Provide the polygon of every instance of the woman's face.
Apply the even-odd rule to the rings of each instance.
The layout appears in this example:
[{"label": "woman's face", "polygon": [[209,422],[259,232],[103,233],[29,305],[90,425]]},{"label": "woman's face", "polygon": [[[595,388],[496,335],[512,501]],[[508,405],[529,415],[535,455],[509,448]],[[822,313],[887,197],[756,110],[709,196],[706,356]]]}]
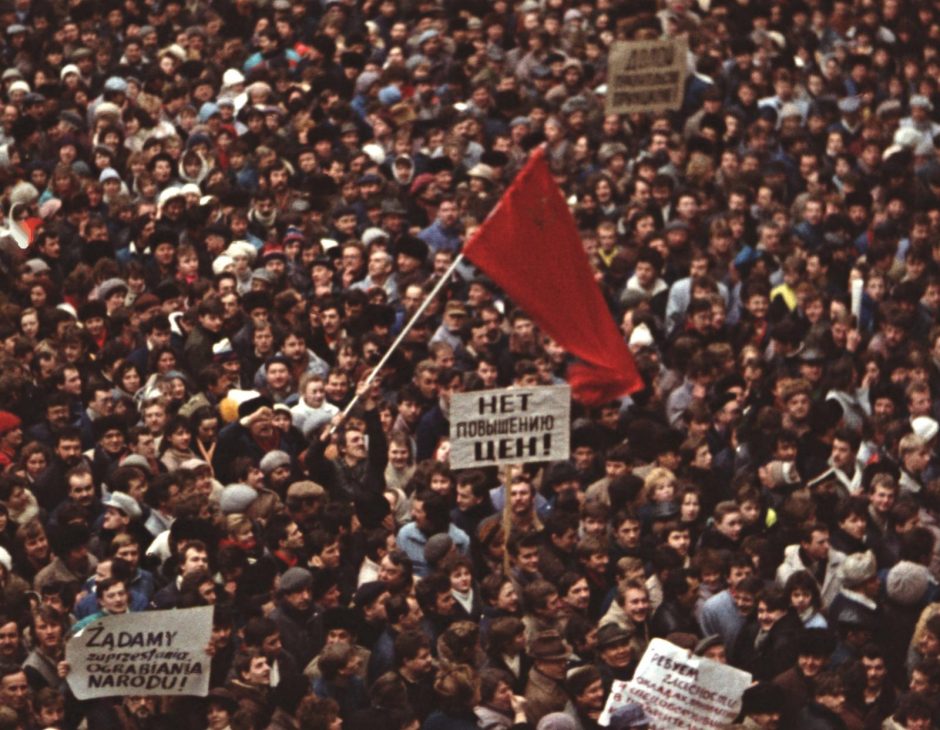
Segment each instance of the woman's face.
[{"label": "woman's face", "polygon": [[790,595],[792,608],[801,614],[808,610],[812,604],[812,596],[811,592],[803,588],[794,588]]},{"label": "woman's face", "polygon": [[451,480],[446,475],[438,474],[434,474],[431,478],[430,486],[431,490],[440,494],[447,496],[451,495]]},{"label": "woman's face", "polygon": [[700,513],[700,503],[699,496],[694,493],[688,493],[684,496],[680,511],[680,518],[682,522],[694,522],[698,517]]},{"label": "woman's face", "polygon": [[[32,307],[38,309],[47,305],[48,297],[45,288],[39,285],[33,285],[30,290],[30,301]],[[35,326],[38,333],[38,321]]]},{"label": "woman's face", "polygon": [[[29,457],[26,461],[26,470],[29,477],[34,479],[45,469],[48,463],[45,455],[40,452],[36,452],[29,456]],[[25,490],[22,490],[24,499],[25,497]]]},{"label": "woman's face", "polygon": [[469,592],[472,586],[472,576],[469,570],[466,566],[460,565],[450,574],[450,582],[453,590],[463,593]]},{"label": "woman's face", "polygon": [[7,501],[8,507],[15,512],[20,512],[28,506],[29,500],[25,489],[21,486],[15,486],[11,492],[10,496]]},{"label": "woman's face", "polygon": [[696,450],[695,457],[693,461],[693,466],[700,469],[707,470],[711,468],[712,458],[710,450],[707,444],[704,444]]},{"label": "woman's face", "polygon": [[673,499],[675,494],[675,485],[670,481],[663,481],[655,486],[652,495],[652,500],[655,502],[667,502]]},{"label": "woman's face", "polygon": [[137,392],[141,386],[141,380],[140,375],[136,368],[130,368],[124,372],[121,383],[122,389],[127,393],[133,394]]},{"label": "woman's face", "polygon": [[[21,319],[21,330],[25,336],[31,339],[35,339],[38,335],[39,331],[39,323],[38,316],[34,313],[27,313]],[[43,296],[45,293],[43,289]]]},{"label": "woman's face", "polygon": [[517,613],[519,606],[519,602],[518,595],[515,588],[511,582],[507,581],[501,586],[497,599],[497,607],[509,613]]},{"label": "woman's face", "polygon": [[190,441],[191,435],[188,429],[182,428],[177,428],[170,436],[171,445],[174,448],[181,451],[188,449]]},{"label": "woman's face", "polygon": [[218,432],[218,419],[214,417],[210,418],[207,418],[200,421],[197,432],[199,439],[204,442],[210,442],[214,440]]},{"label": "woman's face", "polygon": [[171,382],[169,392],[171,398],[175,400],[182,400],[186,395],[186,387],[184,381],[179,378],[174,378]]},{"label": "woman's face", "polygon": [[228,726],[230,722],[230,716],[228,711],[221,705],[213,703],[211,704],[207,713],[207,723],[209,730],[222,730]]},{"label": "woman's face", "polygon": [[176,356],[171,352],[164,352],[159,356],[157,364],[157,369],[159,373],[164,373],[168,372],[176,367]]},{"label": "woman's face", "polygon": [[512,706],[513,690],[506,682],[499,682],[493,694],[492,705],[496,708],[501,710],[510,711]]}]

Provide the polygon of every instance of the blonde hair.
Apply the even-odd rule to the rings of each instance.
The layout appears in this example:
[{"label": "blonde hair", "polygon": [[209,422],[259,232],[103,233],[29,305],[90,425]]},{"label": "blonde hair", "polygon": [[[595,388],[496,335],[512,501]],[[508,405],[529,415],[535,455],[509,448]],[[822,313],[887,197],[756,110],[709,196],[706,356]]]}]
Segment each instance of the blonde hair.
[{"label": "blonde hair", "polygon": [[650,471],[644,481],[643,494],[644,503],[648,503],[652,501],[656,489],[660,486],[666,484],[671,484],[675,490],[677,481],[675,474],[669,469],[662,467],[656,467]]}]

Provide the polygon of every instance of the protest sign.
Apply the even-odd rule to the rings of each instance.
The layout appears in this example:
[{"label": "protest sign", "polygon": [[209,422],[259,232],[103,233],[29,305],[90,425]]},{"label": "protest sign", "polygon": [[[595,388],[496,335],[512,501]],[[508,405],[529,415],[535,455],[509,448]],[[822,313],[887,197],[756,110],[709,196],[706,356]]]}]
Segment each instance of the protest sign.
[{"label": "protest sign", "polygon": [[680,109],[682,103],[688,66],[687,42],[683,37],[663,40],[613,42],[609,53],[606,104],[606,114],[626,114]]},{"label": "protest sign", "polygon": [[455,469],[474,468],[510,463],[563,460],[569,458],[570,386],[543,386],[513,388],[454,394],[451,401],[450,420],[451,466]]},{"label": "protest sign", "polygon": [[82,700],[113,696],[137,695],[206,696],[209,689],[210,658],[205,651],[211,640],[213,608],[209,606],[188,609],[129,613],[104,617],[85,626],[67,641],[65,658],[71,667],[66,681],[77,699]]},{"label": "protest sign", "polygon": [[750,673],[705,658],[692,655],[686,650],[662,639],[652,639],[630,682],[614,681],[603,712],[598,721],[601,726],[609,726],[611,713],[623,704],[632,703],[640,704],[657,728],[695,729],[720,728],[732,722],[740,711],[743,692],[752,682]]}]

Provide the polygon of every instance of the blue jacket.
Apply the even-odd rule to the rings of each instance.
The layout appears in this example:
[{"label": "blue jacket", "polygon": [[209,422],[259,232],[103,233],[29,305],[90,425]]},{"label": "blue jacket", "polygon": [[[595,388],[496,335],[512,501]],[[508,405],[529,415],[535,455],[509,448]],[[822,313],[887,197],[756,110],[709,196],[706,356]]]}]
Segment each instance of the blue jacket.
[{"label": "blue jacket", "polygon": [[[405,525],[400,529],[396,539],[399,547],[405,552],[412,561],[415,575],[422,578],[427,576],[430,571],[424,556],[424,548],[429,538],[424,535],[414,522]],[[466,533],[451,523],[448,529],[448,534],[458,551],[464,555],[468,554],[470,540]]]}]

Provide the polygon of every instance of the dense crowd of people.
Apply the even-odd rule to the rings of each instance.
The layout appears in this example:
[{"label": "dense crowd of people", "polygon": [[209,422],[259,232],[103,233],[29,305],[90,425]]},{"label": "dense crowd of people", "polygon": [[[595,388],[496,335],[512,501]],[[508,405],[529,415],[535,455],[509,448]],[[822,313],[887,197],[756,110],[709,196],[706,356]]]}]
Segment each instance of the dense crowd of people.
[{"label": "dense crowd of people", "polygon": [[[940,714],[940,4],[934,0],[222,0],[0,0],[0,729],[244,730],[595,729],[614,681],[630,679],[652,637],[752,674],[735,729],[928,729]],[[541,149],[574,217],[597,283],[642,376],[642,388],[609,403],[573,403],[569,460],[464,470],[450,468],[450,402],[461,391],[563,384],[572,358],[480,270],[455,259],[535,149]],[[208,697],[125,696],[79,701],[69,689],[68,637],[106,615],[214,606]],[[607,114],[608,52],[614,41],[686,38],[689,70],[679,110]],[[611,716],[611,729],[653,727],[647,708],[628,702]],[[539,258],[540,240],[504,241]],[[404,341],[376,374],[380,360],[401,333]]]}]

